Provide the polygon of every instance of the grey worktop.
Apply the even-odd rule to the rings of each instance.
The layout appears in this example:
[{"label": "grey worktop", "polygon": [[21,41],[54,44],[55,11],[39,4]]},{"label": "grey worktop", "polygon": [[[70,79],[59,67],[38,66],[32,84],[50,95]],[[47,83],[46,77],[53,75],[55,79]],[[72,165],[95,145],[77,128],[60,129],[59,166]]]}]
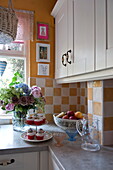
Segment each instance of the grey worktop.
[{"label": "grey worktop", "polygon": [[[75,169],[84,170],[109,170],[113,170],[113,149],[109,147],[101,147],[101,150],[97,152],[91,152],[82,150],[80,146],[81,142],[81,140],[79,136],[78,139],[76,142],[69,142],[66,138],[64,141],[64,145],[61,147],[55,147],[54,143],[54,139],[49,140],[45,142],[35,143],[28,142],[22,141],[24,140],[20,138],[21,134],[21,132],[19,132],[13,131],[13,129],[12,125],[1,125],[0,128],[0,155],[5,154],[18,153],[23,152],[40,151],[49,150],[51,155],[57,163],[60,169],[63,170],[77,170]],[[49,124],[47,125],[43,125],[43,129],[53,132],[56,131],[63,131],[54,125]]]}]

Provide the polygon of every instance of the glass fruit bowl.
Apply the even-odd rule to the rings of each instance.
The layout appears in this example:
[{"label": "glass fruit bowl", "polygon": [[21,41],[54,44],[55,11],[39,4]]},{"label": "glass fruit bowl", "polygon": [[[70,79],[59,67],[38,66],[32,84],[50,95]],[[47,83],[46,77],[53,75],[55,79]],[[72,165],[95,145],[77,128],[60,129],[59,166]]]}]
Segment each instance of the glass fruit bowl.
[{"label": "glass fruit bowl", "polygon": [[75,128],[76,128],[76,124],[78,120],[76,120],[64,119],[56,117],[56,115],[53,115],[53,117],[55,124],[59,127],[64,130]]}]

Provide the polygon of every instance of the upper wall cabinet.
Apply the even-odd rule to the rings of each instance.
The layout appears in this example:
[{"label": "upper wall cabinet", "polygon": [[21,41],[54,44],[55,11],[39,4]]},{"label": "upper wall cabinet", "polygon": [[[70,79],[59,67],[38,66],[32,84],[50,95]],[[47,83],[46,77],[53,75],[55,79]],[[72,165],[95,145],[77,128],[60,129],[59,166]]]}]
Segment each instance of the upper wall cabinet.
[{"label": "upper wall cabinet", "polygon": [[56,61],[55,59],[56,65],[56,78],[58,83],[67,83],[71,82],[97,80],[104,79],[113,78],[113,18],[112,20],[113,12],[113,0],[58,0],[51,14],[55,17],[56,37]]},{"label": "upper wall cabinet", "polygon": [[[68,73],[68,65],[72,65],[71,64],[73,49],[73,12],[72,8],[73,8],[72,2],[74,1],[70,0],[61,0],[60,3],[58,2],[55,9],[52,13],[52,14],[55,18],[55,36],[56,40],[55,47],[56,51],[55,56],[56,56],[55,61],[55,77],[58,78],[67,77]],[[58,11],[56,10],[57,8],[59,9]]]},{"label": "upper wall cabinet", "polygon": [[96,70],[109,68],[112,67],[113,67],[113,0],[97,0],[95,1],[96,17]]}]

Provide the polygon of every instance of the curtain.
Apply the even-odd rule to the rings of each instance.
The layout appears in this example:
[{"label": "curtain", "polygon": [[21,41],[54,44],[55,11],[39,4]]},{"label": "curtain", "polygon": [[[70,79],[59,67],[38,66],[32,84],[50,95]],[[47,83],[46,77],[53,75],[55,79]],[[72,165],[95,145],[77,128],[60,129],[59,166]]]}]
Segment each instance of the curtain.
[{"label": "curtain", "polygon": [[19,10],[15,10],[16,14],[18,18],[18,25],[17,32],[16,41],[20,41],[21,40],[26,41],[24,40],[29,40],[33,41],[33,34],[34,18],[34,12],[32,11]]}]

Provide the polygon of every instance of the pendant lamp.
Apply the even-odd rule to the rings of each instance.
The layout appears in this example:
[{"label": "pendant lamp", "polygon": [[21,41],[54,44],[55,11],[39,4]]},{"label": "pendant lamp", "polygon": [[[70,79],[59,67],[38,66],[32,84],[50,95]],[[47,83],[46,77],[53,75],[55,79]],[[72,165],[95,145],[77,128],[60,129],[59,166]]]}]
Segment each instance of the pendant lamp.
[{"label": "pendant lamp", "polygon": [[0,6],[0,44],[6,44],[10,43],[15,40],[17,32],[17,28],[18,20],[16,15],[14,9],[13,10],[12,0],[8,0],[8,8],[7,8]]},{"label": "pendant lamp", "polygon": [[0,76],[2,76],[6,68],[7,62],[5,61],[0,61]]}]

